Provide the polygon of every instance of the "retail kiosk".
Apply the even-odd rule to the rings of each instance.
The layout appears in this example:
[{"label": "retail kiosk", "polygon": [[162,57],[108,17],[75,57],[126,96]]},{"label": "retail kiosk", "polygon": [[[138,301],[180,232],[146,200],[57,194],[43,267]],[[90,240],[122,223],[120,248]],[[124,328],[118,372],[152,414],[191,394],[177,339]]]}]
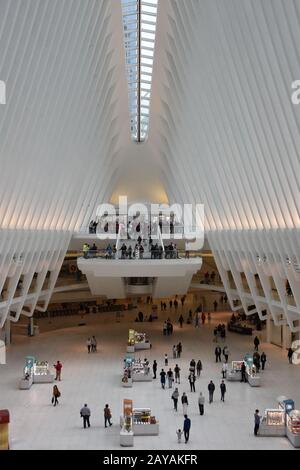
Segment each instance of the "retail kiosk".
[{"label": "retail kiosk", "polygon": [[246,367],[246,374],[247,380],[250,386],[255,387],[257,387],[261,385],[261,378],[257,371],[257,369],[253,361],[253,356],[250,354],[246,354],[244,360]]},{"label": "retail kiosk", "polygon": [[136,351],[137,350],[146,350],[151,348],[151,345],[147,336],[145,333],[141,333],[137,332],[134,330],[130,329],[129,331],[128,340],[127,351],[128,353],[132,353]]},{"label": "retail kiosk", "polygon": [[151,415],[151,408],[133,408],[132,400],[125,399],[123,402],[123,416],[120,417],[120,425],[121,429],[120,434],[120,446],[133,446],[134,441],[133,440],[133,436],[155,436],[159,434],[159,424],[155,417],[156,416]]},{"label": "retail kiosk", "polygon": [[9,450],[9,426],[10,418],[9,411],[5,409],[6,410],[0,410],[0,451],[5,450]]},{"label": "retail kiosk", "polygon": [[242,377],[241,372],[241,367],[244,361],[232,361],[231,365],[231,369],[227,372],[226,376],[228,381],[241,381]]},{"label": "retail kiosk", "polygon": [[294,409],[294,401],[282,396],[277,399],[278,403],[278,409],[266,409],[260,426],[258,434],[261,436],[286,436],[295,448],[300,448],[300,411]]},{"label": "retail kiosk", "polygon": [[120,445],[124,447],[132,447],[134,444],[134,437],[132,417],[132,411],[133,404],[132,400],[124,399],[123,402],[123,422],[121,423],[120,440]]},{"label": "retail kiosk", "polygon": [[127,356],[124,360],[124,368],[122,380],[122,387],[132,387],[132,382],[148,382],[152,381],[152,376],[150,372],[149,362],[146,360],[142,361],[141,359],[133,359]]},{"label": "retail kiosk", "polygon": [[54,383],[54,374],[51,374],[49,367],[49,363],[46,361],[38,361],[32,356],[26,356],[25,361],[25,365],[23,371],[23,376],[20,381],[20,385],[19,386],[22,390],[31,388],[32,384],[43,383]]}]

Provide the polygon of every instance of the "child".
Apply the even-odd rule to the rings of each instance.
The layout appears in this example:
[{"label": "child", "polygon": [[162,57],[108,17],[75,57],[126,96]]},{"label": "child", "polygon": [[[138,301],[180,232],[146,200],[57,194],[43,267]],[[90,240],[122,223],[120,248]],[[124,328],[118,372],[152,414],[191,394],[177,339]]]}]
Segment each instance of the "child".
[{"label": "child", "polygon": [[176,432],[178,439],[178,443],[181,443],[181,438],[183,433],[182,433],[181,429],[178,429]]},{"label": "child", "polygon": [[164,357],[165,361],[165,366],[168,366],[168,357],[167,352]]}]

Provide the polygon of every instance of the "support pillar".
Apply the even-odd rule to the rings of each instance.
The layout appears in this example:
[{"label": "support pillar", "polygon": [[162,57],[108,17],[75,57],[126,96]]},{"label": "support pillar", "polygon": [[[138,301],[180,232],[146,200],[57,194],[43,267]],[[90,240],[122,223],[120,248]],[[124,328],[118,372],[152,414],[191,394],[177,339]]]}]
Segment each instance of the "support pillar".
[{"label": "support pillar", "polygon": [[29,318],[29,322],[28,329],[29,336],[34,336],[34,321],[33,316]]},{"label": "support pillar", "polygon": [[272,329],[271,320],[271,315],[272,314],[268,313],[266,323],[266,341],[267,343],[271,343],[271,327]]},{"label": "support pillar", "polygon": [[11,343],[11,322],[9,318],[7,318],[7,320],[5,322],[5,342],[6,346],[9,346]]}]

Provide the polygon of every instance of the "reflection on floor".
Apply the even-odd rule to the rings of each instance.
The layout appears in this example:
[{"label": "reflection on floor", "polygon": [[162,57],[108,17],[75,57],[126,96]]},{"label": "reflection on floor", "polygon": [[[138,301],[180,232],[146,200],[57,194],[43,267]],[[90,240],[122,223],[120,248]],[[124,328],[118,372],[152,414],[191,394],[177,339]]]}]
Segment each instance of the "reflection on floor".
[{"label": "reflection on floor", "polygon": [[[221,378],[220,365],[214,362],[214,351],[215,345],[212,341],[212,329],[215,324],[227,320],[228,314],[212,314],[212,323],[198,329],[186,324],[181,330],[176,323],[172,337],[163,337],[162,332],[162,320],[169,316],[176,321],[181,313],[180,307],[177,312],[159,313],[159,320],[153,323],[138,324],[133,322],[137,312],[129,312],[117,324],[115,314],[91,315],[85,318],[86,326],[78,326],[78,318],[74,317],[72,327],[43,333],[34,338],[18,338],[8,352],[8,364],[0,368],[0,409],[8,408],[11,414],[10,437],[11,449],[119,449],[119,420],[123,398],[132,398],[136,407],[149,407],[160,422],[160,435],[156,437],[135,437],[135,449],[293,449],[287,438],[253,437],[253,413],[256,407],[261,411],[276,406],[276,396],[285,395],[295,399],[296,407],[300,405],[300,367],[288,365],[285,351],[267,344],[261,345],[268,357],[262,388],[251,388],[248,384],[228,383],[225,404],[220,401],[219,386]],[[129,326],[148,333],[153,345],[152,351],[137,353],[137,357],[148,357],[152,364],[154,358],[162,368],[165,352],[172,358],[172,346],[180,341],[184,344],[182,358],[178,360],[169,359],[169,365],[173,368],[178,361],[182,372],[182,381],[178,392],[187,392],[189,400],[189,415],[192,421],[190,444],[177,444],[176,430],[184,425],[181,405],[177,414],[173,410],[170,390],[161,390],[159,380],[148,383],[135,383],[132,389],[121,388],[122,363],[126,347],[126,342]],[[34,384],[29,391],[18,390],[18,380],[22,372],[24,357],[29,354],[35,356],[40,360],[48,360],[52,365],[58,359],[63,362],[60,405],[54,409],[51,405],[52,384]],[[239,359],[244,353],[252,351],[254,338],[241,336],[229,332],[226,342],[230,350],[230,360]],[[188,365],[192,358],[202,360],[204,370],[201,377],[196,383],[196,393],[190,394],[188,380]],[[203,391],[207,399],[207,385],[211,378],[216,384],[215,402],[210,406],[206,401],[205,416],[199,416],[197,402],[198,392]],[[87,402],[92,412],[90,429],[83,430],[78,410]],[[99,353],[87,354],[85,343],[89,335],[96,335],[99,342]],[[110,405],[113,415],[113,427],[105,429],[103,421],[103,409],[106,402]],[[186,305],[185,316],[191,305]]]}]

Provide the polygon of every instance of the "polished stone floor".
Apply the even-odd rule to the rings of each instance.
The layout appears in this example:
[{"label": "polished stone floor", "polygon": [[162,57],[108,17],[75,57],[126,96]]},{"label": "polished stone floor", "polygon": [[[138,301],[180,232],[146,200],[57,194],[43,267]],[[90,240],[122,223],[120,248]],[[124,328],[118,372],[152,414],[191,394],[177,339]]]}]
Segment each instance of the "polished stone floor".
[{"label": "polished stone floor", "polygon": [[[178,309],[178,313],[171,312],[159,313],[159,320],[152,323],[137,324],[133,322],[137,312],[128,312],[117,324],[115,314],[88,315],[85,319],[86,326],[78,326],[79,318],[60,319],[47,326],[48,320],[40,321],[41,331],[50,329],[34,338],[16,337],[13,345],[8,349],[7,366],[0,366],[0,409],[7,408],[11,413],[10,436],[11,449],[119,449],[119,419],[122,409],[122,399],[127,398],[133,399],[135,407],[150,407],[160,424],[160,434],[156,437],[135,437],[135,449],[293,449],[287,438],[253,437],[253,412],[257,408],[263,413],[263,409],[277,406],[276,397],[283,394],[294,399],[300,408],[300,366],[289,365],[284,351],[277,347],[263,343],[261,348],[266,352],[268,360],[262,379],[262,388],[252,388],[247,384],[228,382],[226,400],[224,404],[220,401],[219,386],[221,379],[220,365],[214,362],[213,326],[221,321],[226,321],[228,314],[222,313],[213,314],[211,323],[196,329],[189,324],[180,329],[176,323],[173,336],[165,338],[162,334],[162,320],[170,315],[176,321],[182,309]],[[189,399],[188,413],[192,421],[190,441],[187,445],[177,443],[176,430],[183,425],[182,408],[176,413],[173,409],[170,390],[161,390],[159,380],[148,383],[135,383],[132,389],[121,388],[122,361],[125,353],[128,327],[147,332],[153,345],[152,351],[142,352],[136,356],[147,357],[152,362],[155,358],[161,368],[166,351],[171,359],[172,345],[181,341],[183,345],[182,358],[177,360],[170,359],[169,364],[173,367],[178,360],[182,373],[182,382],[179,387],[180,395],[185,390]],[[54,408],[51,403],[52,384],[35,384],[29,391],[17,389],[26,355],[33,355],[40,360],[48,360],[51,365],[58,359],[63,362],[62,381],[58,384],[62,394],[59,406]],[[253,350],[252,338],[229,333],[226,342],[230,350],[230,360],[240,359],[245,353]],[[202,360],[204,369],[201,377],[196,383],[196,393],[190,393],[188,379],[189,362],[193,358]],[[197,401],[199,391],[204,392],[207,401],[207,384],[212,379],[216,385],[215,402],[210,405],[206,403],[204,416],[199,416]],[[90,429],[83,430],[79,412],[84,403],[88,404],[92,412]],[[96,354],[87,354],[85,343],[88,336],[95,334],[100,345]],[[113,427],[105,429],[103,421],[103,406],[109,402],[113,415]],[[54,330],[56,325],[60,324],[60,329]],[[62,328],[66,320],[68,327]]]}]

